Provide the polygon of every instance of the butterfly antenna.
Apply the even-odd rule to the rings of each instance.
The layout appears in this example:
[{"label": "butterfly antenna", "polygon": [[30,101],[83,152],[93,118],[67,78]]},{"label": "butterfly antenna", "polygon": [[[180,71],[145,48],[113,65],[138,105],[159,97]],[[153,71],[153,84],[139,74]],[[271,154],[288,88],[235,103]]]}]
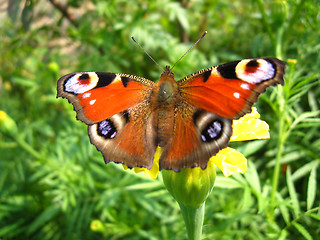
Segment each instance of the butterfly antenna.
[{"label": "butterfly antenna", "polygon": [[131,36],[132,40],[142,49],[153,62],[161,69],[162,69],[163,72],[164,70],[152,57],[143,47],[139,44],[133,36]]},{"label": "butterfly antenna", "polygon": [[205,31],[195,43],[185,52],[183,56],[180,57],[177,61],[171,68],[171,71],[181,59],[193,49],[198,43],[207,33],[207,31]]}]

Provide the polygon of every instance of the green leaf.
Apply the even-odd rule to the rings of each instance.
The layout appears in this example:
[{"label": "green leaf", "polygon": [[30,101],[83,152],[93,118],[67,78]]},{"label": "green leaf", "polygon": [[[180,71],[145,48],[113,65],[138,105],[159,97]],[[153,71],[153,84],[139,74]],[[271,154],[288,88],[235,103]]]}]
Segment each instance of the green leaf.
[{"label": "green leaf", "polygon": [[150,191],[153,189],[156,189],[162,187],[163,187],[163,183],[159,181],[155,181],[157,180],[151,182],[147,182],[136,184],[131,185],[125,188],[128,190],[135,190],[133,191],[147,189]]},{"label": "green leaf", "polygon": [[287,224],[289,224],[290,220],[290,216],[288,206],[287,208],[287,204],[285,204],[285,202],[281,195],[282,194],[277,193],[276,196],[277,199],[279,203],[279,208],[282,216],[286,223]]},{"label": "green leaf", "polygon": [[46,223],[48,221],[54,217],[60,210],[61,209],[53,205],[51,205],[46,209],[32,222],[28,228],[27,233],[29,234],[33,233]]},{"label": "green leaf", "polygon": [[307,199],[307,210],[310,210],[312,207],[314,203],[316,194],[317,180],[316,182],[317,176],[317,167],[313,168],[310,174],[309,180],[308,182]]},{"label": "green leaf", "polygon": [[312,236],[309,233],[302,225],[296,222],[293,222],[292,224],[300,233],[305,239],[309,240],[313,240]]},{"label": "green leaf", "polygon": [[303,166],[296,170],[292,175],[292,180],[295,181],[299,179],[300,179],[308,174],[313,170],[311,169],[317,168],[318,164],[318,160],[313,160],[315,161],[312,161],[308,163],[307,163]]},{"label": "green leaf", "polygon": [[247,181],[253,190],[253,191],[256,195],[258,198],[261,194],[261,187],[260,180],[258,176],[258,174],[256,170],[256,166],[250,161],[248,163],[248,169],[246,173],[244,175]]},{"label": "green leaf", "polygon": [[[319,221],[320,221],[320,214],[310,213],[309,216]],[[320,207],[319,206],[319,208],[320,208]]]},{"label": "green leaf", "polygon": [[249,187],[245,187],[244,190],[241,203],[241,207],[242,211],[248,211],[252,206],[254,201],[253,200],[253,196],[250,188]]},{"label": "green leaf", "polygon": [[289,194],[291,198],[291,202],[295,216],[296,217],[300,215],[300,208],[297,194],[296,189],[295,189],[293,180],[292,179],[291,168],[290,166],[287,168],[286,177]]},{"label": "green leaf", "polygon": [[25,225],[25,221],[24,219],[20,219],[15,222],[16,223],[10,224],[8,224],[0,227],[0,236],[4,236],[8,237],[13,236],[17,233],[20,232],[23,227],[24,223]]},{"label": "green leaf", "polygon": [[243,188],[243,185],[237,181],[231,178],[227,178],[223,176],[218,176],[216,177],[215,188],[236,189],[237,188]]},{"label": "green leaf", "polygon": [[22,21],[24,28],[28,30],[32,20],[33,16],[33,0],[26,0],[25,5],[22,12]]}]

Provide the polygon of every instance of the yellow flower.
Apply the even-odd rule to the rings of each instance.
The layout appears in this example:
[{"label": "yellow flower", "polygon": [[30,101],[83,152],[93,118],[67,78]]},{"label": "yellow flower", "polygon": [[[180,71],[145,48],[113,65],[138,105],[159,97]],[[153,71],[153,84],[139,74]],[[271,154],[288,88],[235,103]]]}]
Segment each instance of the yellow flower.
[{"label": "yellow flower", "polygon": [[13,135],[11,136],[17,135],[18,130],[17,127],[16,122],[5,112],[1,110],[0,111],[0,132],[1,132],[8,135]]},{"label": "yellow flower", "polygon": [[[135,167],[134,170],[135,173],[143,172],[149,177],[152,179],[158,178],[157,177],[159,173],[159,159],[161,155],[162,151],[160,147],[159,146],[156,150],[152,167],[151,169],[143,168],[139,167]],[[124,169],[127,170],[129,169],[126,165],[122,164]]]},{"label": "yellow flower", "polygon": [[[267,123],[259,119],[260,115],[257,111],[256,108],[252,108],[252,112],[247,114],[241,118],[233,121],[233,134],[230,141],[243,141],[259,139],[267,139],[270,137],[269,132],[269,127]],[[247,159],[239,152],[234,149],[227,147],[227,148],[220,150],[217,155],[210,158],[209,162],[212,161],[223,173],[225,177],[229,177],[231,175],[236,172],[245,173],[247,169]]]},{"label": "yellow flower", "polygon": [[[267,123],[259,119],[260,115],[257,111],[256,108],[252,108],[252,112],[247,114],[241,118],[233,121],[233,134],[230,141],[243,141],[259,139],[266,139],[270,137],[269,132],[269,127]],[[247,159],[239,152],[232,148],[228,147],[227,148],[220,150],[217,155],[210,158],[208,164],[213,164],[219,168],[223,172],[224,176],[228,177],[236,172],[245,173],[247,169]],[[152,168],[150,170],[145,168],[135,167],[134,170],[136,173],[143,172],[152,179],[154,179],[158,176],[159,172],[159,160],[161,153],[161,149],[162,148],[158,147],[155,156]],[[128,169],[128,166],[123,165],[124,169]]]}]

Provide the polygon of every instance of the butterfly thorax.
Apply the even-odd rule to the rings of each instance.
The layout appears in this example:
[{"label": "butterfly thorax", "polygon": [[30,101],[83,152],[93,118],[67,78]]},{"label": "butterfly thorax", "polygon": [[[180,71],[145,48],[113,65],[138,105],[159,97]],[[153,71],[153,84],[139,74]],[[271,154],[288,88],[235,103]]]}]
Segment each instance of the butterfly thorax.
[{"label": "butterfly thorax", "polygon": [[174,102],[175,96],[177,92],[177,85],[174,79],[174,75],[171,71],[169,67],[167,66],[165,71],[164,72],[161,76],[156,88],[154,89],[156,90],[155,92],[157,96],[157,100],[158,104],[173,104]]},{"label": "butterfly thorax", "polygon": [[177,96],[178,88],[177,84],[174,79],[174,75],[171,71],[169,67],[167,66],[164,72],[161,76],[159,81],[154,89],[151,103],[153,111],[153,119],[152,124],[155,129],[157,138],[157,145],[162,146],[166,145],[170,140],[173,133],[175,104],[177,100]]}]

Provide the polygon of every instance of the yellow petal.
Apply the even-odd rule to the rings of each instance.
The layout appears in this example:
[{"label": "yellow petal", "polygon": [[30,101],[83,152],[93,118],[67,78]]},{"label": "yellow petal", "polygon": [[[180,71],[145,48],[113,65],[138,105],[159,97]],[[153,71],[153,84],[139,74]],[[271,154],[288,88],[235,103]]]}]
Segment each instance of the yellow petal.
[{"label": "yellow petal", "polygon": [[267,123],[259,119],[260,115],[256,110],[256,108],[252,108],[252,112],[245,115],[243,117],[238,120],[234,120],[233,123],[233,134],[230,140],[231,141],[244,141],[258,139],[265,139],[270,138],[269,131],[269,127]]},{"label": "yellow petal", "polygon": [[7,134],[12,136],[16,136],[18,132],[18,129],[15,121],[5,112],[1,110],[0,111],[0,132],[4,132],[2,133]]},{"label": "yellow petal", "polygon": [[[134,171],[135,173],[144,172],[148,177],[152,179],[156,179],[159,173],[159,159],[161,155],[162,151],[162,150],[159,146],[156,150],[154,157],[152,168],[150,169],[145,168],[141,167],[134,167]],[[124,169],[126,170],[129,168],[126,165],[122,164]]]},{"label": "yellow petal", "polygon": [[209,162],[212,161],[223,173],[225,177],[229,177],[231,175],[236,172],[245,173],[247,169],[247,159],[239,152],[232,148],[228,147],[227,148],[220,150],[217,155],[214,156],[210,158]]}]

